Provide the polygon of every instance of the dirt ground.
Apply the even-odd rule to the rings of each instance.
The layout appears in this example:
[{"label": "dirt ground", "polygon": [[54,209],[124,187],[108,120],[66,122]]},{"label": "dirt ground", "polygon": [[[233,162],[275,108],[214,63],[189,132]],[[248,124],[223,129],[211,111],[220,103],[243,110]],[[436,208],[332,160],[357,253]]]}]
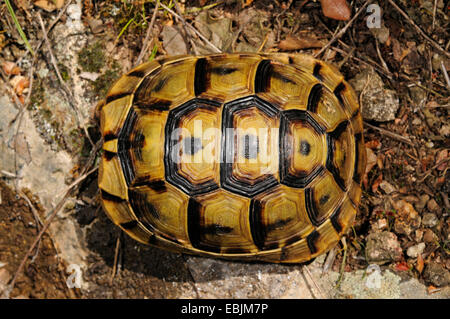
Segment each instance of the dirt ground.
[{"label": "dirt ground", "polygon": [[[364,132],[369,164],[363,180],[363,196],[359,214],[347,238],[347,252],[339,246],[332,270],[348,272],[364,269],[373,262],[402,275],[418,279],[432,293],[450,284],[450,238],[449,167],[450,155],[449,88],[449,3],[441,0],[394,1],[398,9],[389,1],[377,1],[382,13],[381,28],[367,29],[367,10],[351,23],[325,17],[319,1],[179,1],[176,15],[160,7],[152,24],[156,1],[118,2],[83,1],[79,11],[67,1],[46,4],[26,1],[11,1],[13,10],[31,46],[38,53],[33,60],[5,3],[0,4],[0,83],[17,106],[31,118],[45,144],[55,151],[63,151],[70,155],[74,164],[71,173],[67,172],[65,188],[82,175],[82,170],[93,150],[87,134],[94,145],[99,139],[98,124],[93,118],[96,103],[103,97],[111,82],[135,65],[144,46],[142,61],[167,54],[213,53],[215,48],[223,52],[257,51],[270,52],[306,52],[334,64],[354,86],[364,107],[365,128]],[[97,174],[95,170],[70,192],[72,206],[65,204],[66,218],[74,219],[87,253],[88,268],[83,274],[83,280],[89,283],[89,289],[68,289],[66,283],[70,273],[57,251],[52,237],[46,233],[19,273],[10,297],[37,298],[176,298],[172,287],[198,295],[192,274],[187,266],[186,257],[141,245],[124,235],[106,218],[98,203]],[[19,173],[0,165],[0,290],[11,282],[26,252],[36,238],[49,211],[34,193],[39,189],[13,191],[15,178]],[[400,254],[378,261],[370,257],[385,248],[376,244],[383,235],[392,239]],[[14,145],[7,145],[27,163],[28,153],[18,133]],[[47,28],[54,52],[47,49],[38,14]],[[367,1],[349,1],[352,18]],[[389,110],[369,112],[370,106],[389,103]],[[195,33],[178,19],[177,14],[195,27]],[[53,110],[54,104],[67,105],[67,109]],[[201,39],[196,31],[207,37],[209,44]],[[170,1],[160,1],[165,7]],[[62,30],[71,36],[58,34]],[[74,112],[81,104],[85,108]]]}]

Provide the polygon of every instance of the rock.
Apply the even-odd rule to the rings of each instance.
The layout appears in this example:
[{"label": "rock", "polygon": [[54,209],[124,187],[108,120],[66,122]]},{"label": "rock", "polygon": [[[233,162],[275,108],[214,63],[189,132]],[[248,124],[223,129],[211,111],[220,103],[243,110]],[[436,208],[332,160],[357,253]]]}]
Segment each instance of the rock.
[{"label": "rock", "polygon": [[187,54],[187,47],[185,42],[181,34],[178,29],[172,26],[164,26],[164,27],[161,33],[163,44],[164,50],[170,55]]},{"label": "rock", "polygon": [[401,260],[402,256],[402,250],[395,234],[387,231],[382,232],[369,234],[366,240],[366,257],[368,263],[383,264],[392,261],[397,261]]},{"label": "rock", "polygon": [[437,239],[437,237],[431,229],[426,229],[424,233],[423,238],[424,242],[428,243],[432,243],[436,241]]},{"label": "rock", "polygon": [[431,212],[438,212],[440,209],[440,207],[434,199],[430,199],[427,203],[427,209]]},{"label": "rock", "polygon": [[96,34],[102,32],[104,29],[104,25],[102,20],[98,19],[91,19],[93,18],[87,20],[87,21],[92,32],[92,33]]},{"label": "rock", "polygon": [[355,77],[349,81],[352,85],[359,96],[363,90],[362,101],[362,114],[364,119],[369,120],[373,120],[381,122],[393,120],[399,107],[399,101],[395,91],[386,89],[381,77],[371,68],[365,68]]},{"label": "rock", "polygon": [[412,205],[404,200],[399,200],[393,204],[394,208],[398,211],[394,223],[394,229],[397,233],[401,234],[410,235],[414,229],[416,229],[420,226],[421,222],[421,217],[417,212]]},{"label": "rock", "polygon": [[424,250],[426,245],[424,244],[426,243],[419,243],[419,244],[412,246],[407,249],[407,255],[412,258],[417,258],[418,255],[423,253]]},{"label": "rock", "polygon": [[424,279],[428,282],[435,286],[440,287],[447,286],[445,285],[450,285],[450,272],[441,265],[435,262],[430,262],[426,267],[424,273]]},{"label": "rock", "polygon": [[423,210],[427,203],[429,199],[430,198],[428,194],[424,194],[420,196],[419,201],[419,202],[415,204],[415,208],[420,211]]},{"label": "rock", "polygon": [[392,185],[386,181],[384,180],[380,183],[379,187],[387,194],[390,194],[396,191],[396,188]]},{"label": "rock", "polygon": [[422,219],[422,224],[427,227],[433,227],[437,225],[439,221],[435,214],[431,213],[425,213]]},{"label": "rock", "polygon": [[11,278],[11,275],[5,268],[1,268],[0,271],[0,298],[5,291],[6,291],[8,283],[9,282]]}]

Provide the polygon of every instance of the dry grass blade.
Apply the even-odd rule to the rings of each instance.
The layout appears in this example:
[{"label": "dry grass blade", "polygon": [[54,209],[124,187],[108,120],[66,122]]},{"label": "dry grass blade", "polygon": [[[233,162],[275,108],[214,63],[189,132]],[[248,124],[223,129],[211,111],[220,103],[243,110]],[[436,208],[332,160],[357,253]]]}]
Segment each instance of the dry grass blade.
[{"label": "dry grass blade", "polygon": [[20,36],[24,42],[29,52],[31,52],[34,57],[35,53],[31,47],[25,34],[19,23],[14,11],[9,0],[5,0],[5,3],[9,13],[10,13],[11,17],[13,20],[17,30],[18,31]]},{"label": "dry grass blade", "polygon": [[150,24],[147,30],[146,34],[141,51],[136,61],[135,65],[139,65],[148,49],[150,36],[154,25],[159,8],[160,4],[160,0],[157,0]]},{"label": "dry grass blade", "polygon": [[409,139],[407,138],[392,132],[376,126],[374,126],[366,122],[364,122],[364,125],[372,129],[374,129],[378,131],[382,134],[390,137],[399,141],[407,144],[411,146],[415,146],[413,142]]}]

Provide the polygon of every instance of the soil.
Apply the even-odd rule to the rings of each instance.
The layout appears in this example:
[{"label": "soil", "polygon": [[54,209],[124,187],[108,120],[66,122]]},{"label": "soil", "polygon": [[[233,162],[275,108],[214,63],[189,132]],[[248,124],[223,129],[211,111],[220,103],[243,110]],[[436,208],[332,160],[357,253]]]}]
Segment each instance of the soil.
[{"label": "soil", "polygon": [[[364,134],[367,149],[372,161],[364,177],[362,201],[359,214],[347,238],[347,254],[341,245],[332,268],[338,272],[344,263],[346,271],[366,269],[369,263],[365,250],[367,235],[380,232],[392,232],[403,252],[397,261],[388,261],[382,266],[399,274],[417,278],[432,290],[436,284],[428,279],[433,276],[423,271],[431,264],[445,275],[450,271],[450,206],[448,196],[450,189],[449,169],[450,141],[448,84],[441,68],[450,69],[448,58],[418,34],[415,28],[386,1],[380,1],[385,35],[375,34],[366,28],[366,19],[358,18],[343,36],[321,57],[338,66],[347,79],[354,77],[370,65],[383,80],[385,88],[395,91],[399,104],[394,120],[379,122],[367,119]],[[97,199],[96,173],[92,175],[78,187],[75,197],[84,205],[75,205],[72,216],[82,231],[84,243],[88,251],[88,268],[83,274],[83,280],[90,283],[90,290],[67,289],[67,267],[58,256],[50,236],[44,233],[37,253],[33,252],[18,277],[10,297],[37,298],[175,298],[172,287],[195,292],[194,283],[184,256],[141,245],[121,233],[102,212]],[[99,77],[84,84],[84,98],[93,106],[113,80],[132,66],[141,50],[147,27],[153,12],[153,3],[147,2],[137,9],[131,4],[119,5],[115,2],[84,1],[81,21],[86,28],[87,46],[80,48],[78,61],[92,62],[77,67],[77,73],[90,72]],[[345,23],[323,17],[319,2],[305,1],[279,1],[277,6],[271,1],[247,1],[245,7],[232,1],[225,2],[208,10],[216,19],[228,20],[236,38],[213,42],[222,49],[253,48],[255,52],[264,42],[263,51],[280,51],[280,42],[292,36],[311,39],[310,47],[295,50],[313,54],[329,41],[337,28],[342,29]],[[0,271],[6,270],[11,281],[27,249],[35,239],[39,228],[29,204],[0,179]],[[433,15],[433,1],[417,0],[413,1],[397,1],[419,27],[448,52],[449,6],[442,1],[435,2],[441,5]],[[36,123],[53,127],[51,132],[42,130],[43,140],[69,152],[78,162],[71,180],[75,179],[89,154],[90,148],[83,130],[68,133],[59,130],[65,119],[59,121],[50,115],[50,120],[41,117]],[[0,65],[6,61],[17,62],[27,51],[13,25],[1,21],[11,21],[5,8],[0,4],[1,29],[9,31],[0,35]],[[163,55],[175,49],[160,36],[164,28],[179,25],[176,19],[161,12],[155,22],[150,48],[146,57]],[[36,45],[40,28],[34,16],[38,9],[28,1],[21,1],[14,9],[31,43]],[[43,91],[60,86],[54,74],[43,81],[35,75],[32,99],[38,106],[44,99]],[[44,211],[32,193],[20,190],[28,195],[41,219]],[[44,66],[52,70],[48,54],[39,53],[40,61],[37,70]],[[89,123],[89,131],[95,143],[98,138],[97,122]],[[186,10],[205,5],[206,1],[189,1],[183,5]],[[426,243],[420,255],[407,254],[411,247]],[[257,23],[246,23],[246,16],[265,16]],[[47,26],[55,15],[41,11]],[[196,21],[197,12],[184,14],[188,22]],[[42,116],[39,109],[27,108],[34,118]],[[29,65],[21,65],[24,77],[28,74]],[[194,53],[191,44],[186,40],[187,53]],[[208,31],[199,23],[195,26],[206,35]],[[194,39],[198,49],[205,49],[199,39]],[[74,135],[80,145],[74,147],[70,142]],[[65,73],[69,85],[72,78],[68,69]],[[24,101],[26,95],[16,90],[16,94]],[[64,23],[69,17],[66,12],[61,19]],[[142,8],[146,13],[146,20],[141,17]],[[2,177],[12,185],[11,177]],[[351,1],[359,6],[365,1]],[[3,70],[3,80],[9,79]],[[211,26],[209,31],[221,28]],[[96,55],[100,61],[91,61]]]}]

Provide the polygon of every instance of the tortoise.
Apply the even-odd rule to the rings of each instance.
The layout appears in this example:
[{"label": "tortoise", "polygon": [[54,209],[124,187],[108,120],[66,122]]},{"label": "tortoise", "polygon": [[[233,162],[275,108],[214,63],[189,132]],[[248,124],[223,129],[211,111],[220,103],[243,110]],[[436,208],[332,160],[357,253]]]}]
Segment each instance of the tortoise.
[{"label": "tortoise", "polygon": [[361,196],[361,181],[365,168],[365,153],[361,112],[354,91],[333,66],[307,55],[279,53],[266,54],[248,53],[175,56],[157,59],[140,65],[121,77],[111,88],[99,109],[103,148],[98,180],[104,210],[112,221],[133,238],[142,243],[177,252],[244,261],[304,263],[331,249],[350,228],[356,216]]}]

